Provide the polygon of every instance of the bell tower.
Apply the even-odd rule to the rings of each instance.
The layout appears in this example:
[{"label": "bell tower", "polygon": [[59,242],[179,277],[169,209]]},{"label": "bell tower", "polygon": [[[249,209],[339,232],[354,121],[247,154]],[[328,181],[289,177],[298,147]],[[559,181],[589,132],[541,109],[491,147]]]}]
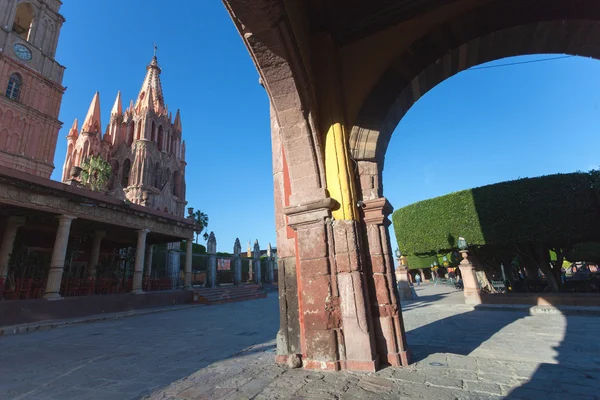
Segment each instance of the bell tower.
[{"label": "bell tower", "polygon": [[0,0],[0,168],[10,168],[47,178],[52,174],[54,167],[53,163],[58,133],[62,125],[58,118],[62,97],[65,90],[62,84],[64,69],[54,58],[62,25],[66,19],[58,12],[62,4],[61,0]]}]

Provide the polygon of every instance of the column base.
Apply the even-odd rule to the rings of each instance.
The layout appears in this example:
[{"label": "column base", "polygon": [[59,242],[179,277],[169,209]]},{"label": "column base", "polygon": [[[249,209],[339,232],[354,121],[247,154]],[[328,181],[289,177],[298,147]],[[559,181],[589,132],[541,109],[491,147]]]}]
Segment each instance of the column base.
[{"label": "column base", "polygon": [[392,366],[397,367],[403,366],[405,367],[409,365],[411,361],[411,354],[409,350],[393,354],[388,354],[387,357],[388,364]]},{"label": "column base", "polygon": [[464,290],[464,292],[465,304],[470,305],[478,305],[482,304],[482,302],[480,292],[476,291],[472,291]]},{"label": "column base", "polygon": [[145,292],[141,289],[135,289],[130,292],[130,293],[135,294],[144,294]]},{"label": "column base", "polygon": [[45,294],[44,294],[43,298],[47,300],[61,300],[64,298],[58,293],[47,293]]}]

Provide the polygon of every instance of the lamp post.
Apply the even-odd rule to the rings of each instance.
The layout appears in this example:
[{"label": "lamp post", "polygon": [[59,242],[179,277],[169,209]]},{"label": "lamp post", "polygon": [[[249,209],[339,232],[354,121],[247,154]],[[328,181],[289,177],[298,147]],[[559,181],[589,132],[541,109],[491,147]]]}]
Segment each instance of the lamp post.
[{"label": "lamp post", "polygon": [[464,290],[465,304],[482,304],[481,296],[474,265],[469,258],[468,245],[464,237],[459,237],[458,242],[458,247],[462,257],[459,267],[462,277]]},{"label": "lamp post", "polygon": [[398,291],[399,296],[400,300],[413,300],[413,298],[410,279],[408,271],[408,264],[406,258],[398,248],[394,252],[398,262],[398,266],[395,272]]}]

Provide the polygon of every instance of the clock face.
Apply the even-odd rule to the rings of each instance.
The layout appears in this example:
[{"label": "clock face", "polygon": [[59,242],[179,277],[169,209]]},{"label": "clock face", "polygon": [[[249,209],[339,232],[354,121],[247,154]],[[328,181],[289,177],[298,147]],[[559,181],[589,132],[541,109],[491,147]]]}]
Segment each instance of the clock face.
[{"label": "clock face", "polygon": [[21,44],[17,43],[18,44],[14,44],[13,49],[16,56],[20,59],[26,61],[28,61],[32,59],[32,54],[30,50],[25,46]]}]

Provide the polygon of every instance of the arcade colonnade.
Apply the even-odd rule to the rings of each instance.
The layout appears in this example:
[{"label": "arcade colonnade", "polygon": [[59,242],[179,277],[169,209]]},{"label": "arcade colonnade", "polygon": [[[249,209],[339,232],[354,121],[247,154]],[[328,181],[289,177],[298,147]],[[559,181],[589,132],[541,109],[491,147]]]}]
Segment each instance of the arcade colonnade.
[{"label": "arcade colonnade", "polygon": [[256,66],[270,102],[279,275],[281,325],[277,338],[279,363],[301,358],[304,368],[331,370],[375,370],[382,364],[407,365],[410,360],[396,286],[388,227],[392,207],[383,195],[382,174],[386,149],[392,133],[403,116],[422,95],[454,74],[487,61],[523,54],[563,53],[593,57],[600,56],[600,3],[591,0],[440,0],[347,2],[342,0],[318,1],[268,0],[223,0]]}]

